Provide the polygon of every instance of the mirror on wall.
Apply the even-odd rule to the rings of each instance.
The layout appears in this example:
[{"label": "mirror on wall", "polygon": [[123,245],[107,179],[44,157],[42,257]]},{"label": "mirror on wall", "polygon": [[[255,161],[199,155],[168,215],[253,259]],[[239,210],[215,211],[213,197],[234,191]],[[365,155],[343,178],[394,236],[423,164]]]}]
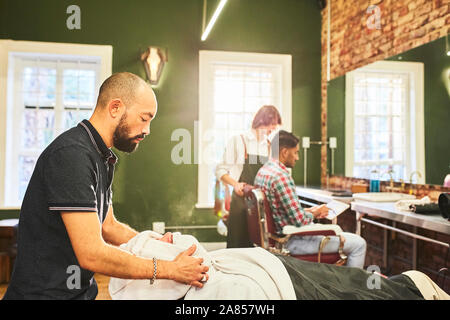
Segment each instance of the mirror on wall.
[{"label": "mirror on wall", "polygon": [[381,61],[362,67],[330,81],[327,90],[327,127],[328,137],[336,137],[336,149],[328,149],[328,169],[330,174],[361,178],[377,177],[382,180],[390,180],[426,184],[443,185],[445,178],[450,172],[450,58],[446,50],[446,36],[434,41]]}]

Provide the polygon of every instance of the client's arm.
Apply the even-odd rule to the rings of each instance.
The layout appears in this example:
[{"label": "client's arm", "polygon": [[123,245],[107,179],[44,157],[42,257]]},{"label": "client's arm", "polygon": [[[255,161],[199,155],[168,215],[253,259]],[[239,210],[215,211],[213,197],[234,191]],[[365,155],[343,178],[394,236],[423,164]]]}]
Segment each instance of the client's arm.
[{"label": "client's arm", "polygon": [[[60,212],[70,239],[75,254],[81,267],[91,271],[101,273],[113,277],[128,279],[152,279],[154,267],[152,260],[136,256],[119,248],[105,243],[101,235],[102,229],[96,212]],[[203,259],[199,258],[195,258],[191,256],[196,250],[195,244],[192,247],[178,255],[173,261],[157,260],[157,278],[169,279],[199,287],[204,286],[201,282],[209,268],[202,265]]]},{"label": "client's arm", "polygon": [[319,205],[312,207],[308,208],[304,208],[305,211],[313,214],[315,218],[319,219],[324,218],[328,215],[328,208],[325,203],[321,205]]},{"label": "client's arm", "polygon": [[299,227],[309,224],[316,218],[320,218],[324,215],[326,215],[322,206],[315,207],[308,210],[302,208],[301,204],[295,190],[295,185],[292,177],[279,176],[275,179],[271,190],[274,194],[276,200],[283,209],[286,214],[286,218],[289,222],[289,224]]}]

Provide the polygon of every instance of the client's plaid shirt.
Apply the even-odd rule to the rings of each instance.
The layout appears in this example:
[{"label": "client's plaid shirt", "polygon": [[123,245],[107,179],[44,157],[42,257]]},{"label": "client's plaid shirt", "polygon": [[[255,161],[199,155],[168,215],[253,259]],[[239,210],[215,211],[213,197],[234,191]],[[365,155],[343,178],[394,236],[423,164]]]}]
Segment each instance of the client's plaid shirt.
[{"label": "client's plaid shirt", "polygon": [[295,185],[292,177],[284,164],[275,159],[271,158],[258,172],[254,182],[255,186],[262,189],[270,205],[275,225],[278,233],[282,233],[282,228],[286,225],[293,225],[298,227],[309,224],[314,220],[313,215],[303,209],[296,194]]}]

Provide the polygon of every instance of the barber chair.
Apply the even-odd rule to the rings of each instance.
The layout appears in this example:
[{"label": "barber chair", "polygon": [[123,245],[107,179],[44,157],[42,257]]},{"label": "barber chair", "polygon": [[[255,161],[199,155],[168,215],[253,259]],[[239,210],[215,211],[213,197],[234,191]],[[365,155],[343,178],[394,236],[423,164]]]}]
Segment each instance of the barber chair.
[{"label": "barber chair", "polygon": [[[253,186],[248,185],[244,187],[244,196],[246,200],[248,210],[247,219],[249,236],[253,244],[272,252],[291,256],[303,260],[330,264],[343,265],[346,263],[347,257],[343,252],[344,241],[340,236],[340,244],[338,252],[330,253],[322,253],[324,247],[329,240],[331,236],[339,236],[342,231],[338,225],[332,224],[313,224],[300,227],[290,226],[283,227],[283,234],[277,234],[271,211],[270,206],[262,190]],[[288,241],[293,236],[324,236],[319,246],[317,254],[301,255],[292,255],[285,247]]]}]

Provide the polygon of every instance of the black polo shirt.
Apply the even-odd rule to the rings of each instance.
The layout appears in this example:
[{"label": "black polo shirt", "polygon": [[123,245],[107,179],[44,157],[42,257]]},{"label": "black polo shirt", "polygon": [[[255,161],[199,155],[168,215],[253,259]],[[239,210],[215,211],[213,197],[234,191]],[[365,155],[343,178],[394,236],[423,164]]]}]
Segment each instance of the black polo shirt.
[{"label": "black polo shirt", "polygon": [[117,158],[105,144],[99,134],[89,121],[84,120],[77,126],[58,136],[40,155],[25,194],[20,213],[18,232],[18,250],[11,281],[4,299],[94,299],[99,291],[92,272],[80,267],[61,216],[61,211],[97,212],[100,223],[103,223],[112,200],[111,184],[112,184],[114,168]]}]

